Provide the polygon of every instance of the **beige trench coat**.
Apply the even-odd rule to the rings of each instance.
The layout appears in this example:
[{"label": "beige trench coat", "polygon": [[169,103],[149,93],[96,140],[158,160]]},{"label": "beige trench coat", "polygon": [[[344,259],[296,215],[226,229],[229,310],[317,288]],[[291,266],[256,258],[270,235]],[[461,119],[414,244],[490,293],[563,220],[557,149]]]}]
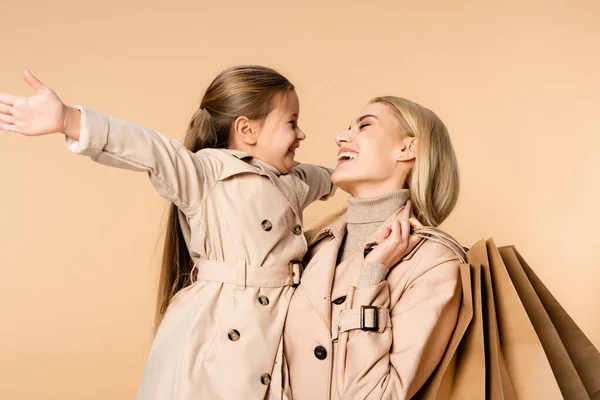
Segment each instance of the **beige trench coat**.
[{"label": "beige trench coat", "polygon": [[[302,210],[313,201],[326,198],[335,190],[330,180],[331,170],[309,165],[297,164],[289,174],[278,176],[244,153],[228,150],[205,149],[193,154],[177,141],[171,140],[152,130],[79,106],[82,112],[81,138],[78,142],[67,139],[68,148],[73,152],[89,156],[99,163],[114,167],[146,172],[160,195],[178,206],[184,236],[198,273],[197,281],[179,292],[171,302],[153,343],[137,396],[139,400],[232,399],[281,398],[282,334],[284,321],[293,291],[292,285],[299,283],[300,265],[296,260],[301,260],[308,248],[303,231]],[[272,386],[279,389],[267,391]]]},{"label": "beige trench coat", "polygon": [[[391,269],[386,279],[377,286],[355,289],[364,255],[360,252],[336,267],[336,259],[346,228],[344,216],[316,236],[306,257],[309,262],[291,302],[284,330],[284,351],[287,374],[284,384],[287,397],[296,400],[335,399],[407,399],[414,395],[432,373],[441,359],[455,327],[461,298],[458,257],[445,246],[429,240],[423,240],[398,264]],[[390,218],[407,218],[410,214],[410,204]],[[363,330],[360,323],[362,306],[371,306],[377,309],[363,309],[365,320],[363,327],[374,331]],[[381,237],[381,227],[365,245]],[[378,317],[377,324],[373,318],[375,311]]]}]

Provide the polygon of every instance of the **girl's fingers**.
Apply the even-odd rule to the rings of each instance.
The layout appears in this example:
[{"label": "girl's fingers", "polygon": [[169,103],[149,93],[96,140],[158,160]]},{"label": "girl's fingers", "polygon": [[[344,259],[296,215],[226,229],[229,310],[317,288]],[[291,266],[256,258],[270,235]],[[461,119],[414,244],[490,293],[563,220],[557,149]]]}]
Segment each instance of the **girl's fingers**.
[{"label": "girl's fingers", "polygon": [[8,105],[0,103],[0,113],[10,115],[12,115],[12,107]]},{"label": "girl's fingers", "polygon": [[16,97],[16,96],[11,95],[3,93],[0,93],[0,103],[4,105],[12,106]]},{"label": "girl's fingers", "polygon": [[31,72],[27,69],[23,71],[23,76],[25,80],[28,84],[29,86],[38,91],[40,91],[47,88],[46,87],[46,86],[31,73]]},{"label": "girl's fingers", "polygon": [[10,131],[11,132],[15,132],[19,133],[19,132],[18,128],[14,125],[10,124],[1,124],[0,122],[0,130]]},{"label": "girl's fingers", "polygon": [[0,114],[0,122],[5,124],[14,125],[15,123],[15,118],[11,115],[4,114]]}]

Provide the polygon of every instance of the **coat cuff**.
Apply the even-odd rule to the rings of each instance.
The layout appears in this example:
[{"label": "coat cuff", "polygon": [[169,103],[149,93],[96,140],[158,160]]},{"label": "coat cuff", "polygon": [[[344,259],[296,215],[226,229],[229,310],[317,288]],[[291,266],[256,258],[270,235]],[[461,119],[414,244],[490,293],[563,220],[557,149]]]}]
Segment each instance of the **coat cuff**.
[{"label": "coat cuff", "polygon": [[366,261],[362,261],[361,270],[358,281],[357,285],[357,289],[368,287],[375,286],[379,284],[383,281],[389,272],[389,268],[385,265],[380,263]]},{"label": "coat cuff", "polygon": [[109,126],[108,120],[104,114],[82,106],[76,105],[72,106],[81,111],[80,130],[80,136],[78,141],[66,137],[66,142],[68,150],[73,153],[93,157],[101,153],[106,145],[108,140]]}]

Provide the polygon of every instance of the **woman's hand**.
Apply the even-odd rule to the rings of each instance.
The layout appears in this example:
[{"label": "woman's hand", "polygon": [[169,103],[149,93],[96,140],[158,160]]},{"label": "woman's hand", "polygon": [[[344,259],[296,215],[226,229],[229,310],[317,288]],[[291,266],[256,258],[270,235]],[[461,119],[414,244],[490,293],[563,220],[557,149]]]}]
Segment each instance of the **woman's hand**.
[{"label": "woman's hand", "polygon": [[29,97],[21,97],[0,93],[0,129],[14,132],[29,136],[38,136],[58,132],[62,132],[77,140],[79,136],[79,111],[66,106],[52,89],[48,87],[31,74],[30,70],[23,70],[23,77],[30,87],[36,90],[36,94]]},{"label": "woman's hand", "polygon": [[402,260],[419,242],[421,238],[410,234],[411,224],[418,228],[422,225],[415,219],[410,220],[394,221],[385,225],[383,233],[383,241],[374,247],[365,258],[365,261],[379,263],[384,265],[390,268]]}]

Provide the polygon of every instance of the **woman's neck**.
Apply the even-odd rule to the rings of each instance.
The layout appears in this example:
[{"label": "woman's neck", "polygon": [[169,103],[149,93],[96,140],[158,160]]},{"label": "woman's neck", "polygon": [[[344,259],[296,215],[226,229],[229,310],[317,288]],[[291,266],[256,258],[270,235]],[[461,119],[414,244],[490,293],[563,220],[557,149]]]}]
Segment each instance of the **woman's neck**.
[{"label": "woman's neck", "polygon": [[347,226],[347,232],[342,246],[338,255],[338,261],[341,262],[348,258],[360,249],[379,227],[397,211],[406,204],[410,196],[409,189],[402,189],[389,192],[379,196],[366,198],[354,197],[352,196],[348,198],[348,208],[346,216]]}]

